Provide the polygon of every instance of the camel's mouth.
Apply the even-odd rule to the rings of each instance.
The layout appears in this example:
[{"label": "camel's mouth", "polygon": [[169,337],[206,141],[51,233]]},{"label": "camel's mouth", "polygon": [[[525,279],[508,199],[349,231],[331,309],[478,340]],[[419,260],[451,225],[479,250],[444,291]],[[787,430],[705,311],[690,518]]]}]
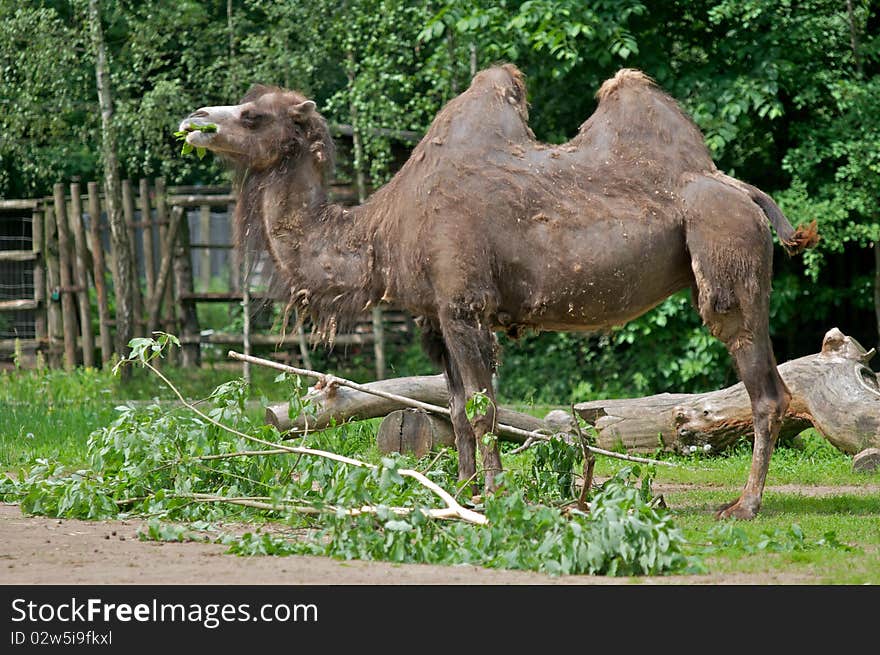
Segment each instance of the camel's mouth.
[{"label": "camel's mouth", "polygon": [[203,147],[211,143],[216,135],[219,129],[217,125],[208,121],[190,117],[181,122],[179,128],[180,132],[185,133],[185,141],[194,146]]}]

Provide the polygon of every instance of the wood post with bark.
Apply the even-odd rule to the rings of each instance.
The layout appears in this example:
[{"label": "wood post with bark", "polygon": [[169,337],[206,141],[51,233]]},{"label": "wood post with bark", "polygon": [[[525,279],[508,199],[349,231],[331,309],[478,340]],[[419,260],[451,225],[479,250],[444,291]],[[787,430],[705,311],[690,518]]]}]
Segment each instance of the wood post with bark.
[{"label": "wood post with bark", "polygon": [[105,366],[111,361],[113,350],[111,331],[111,317],[105,282],[105,269],[104,248],[101,236],[101,209],[98,184],[90,181],[87,186],[90,221],[89,232],[92,253],[93,277],[96,292],[99,323],[99,338],[101,353],[101,363]]},{"label": "wood post with bark", "polygon": [[[196,306],[195,302],[190,298],[184,298],[192,295],[194,288],[190,244],[190,231],[187,212],[184,208],[180,221],[177,237],[175,241],[173,265],[175,303],[178,314],[178,324],[180,328],[183,345],[181,349],[181,363],[183,367],[197,367],[201,365],[200,347],[198,341],[200,331]],[[186,337],[195,338],[194,342],[189,341]]]},{"label": "wood post with bark", "polygon": [[70,188],[71,198],[70,202],[69,225],[73,241],[75,257],[72,262],[76,287],[76,296],[79,313],[79,318],[82,352],[82,362],[84,367],[94,367],[94,341],[91,322],[91,310],[88,281],[89,277],[90,259],[86,242],[85,230],[82,218],[82,201],[79,183],[71,183]]},{"label": "wood post with bark", "polygon": [[76,336],[78,332],[74,295],[74,287],[71,272],[71,264],[70,233],[63,184],[57,182],[54,186],[54,198],[57,236],[60,286],[59,288],[62,312],[64,353],[64,366],[65,370],[72,370],[77,364],[76,350]]},{"label": "wood post with bark", "polygon": [[166,295],[166,291],[171,275],[174,250],[174,244],[177,238],[180,223],[185,210],[182,206],[172,208],[170,224],[164,234],[164,238],[162,242],[162,254],[158,275],[151,284],[152,290],[148,298],[148,325],[147,330],[150,335],[160,327],[160,315],[162,302]]},{"label": "wood post with bark", "polygon": [[44,257],[45,255],[46,269],[47,301],[46,305],[47,317],[48,359],[51,368],[59,368],[61,363],[63,324],[60,303],[60,289],[61,285],[58,252],[57,224],[53,204],[47,204],[44,211],[45,244]]}]

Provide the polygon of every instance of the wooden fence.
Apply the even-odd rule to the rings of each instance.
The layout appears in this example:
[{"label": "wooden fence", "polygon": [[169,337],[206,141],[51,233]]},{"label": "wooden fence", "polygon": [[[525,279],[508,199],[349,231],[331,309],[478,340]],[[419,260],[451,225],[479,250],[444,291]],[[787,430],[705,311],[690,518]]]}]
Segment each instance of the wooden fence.
[{"label": "wooden fence", "polygon": [[[242,263],[231,246],[228,222],[236,198],[228,187],[166,187],[163,178],[122,183],[122,210],[133,249],[139,281],[134,298],[136,336],[144,336],[158,329],[177,335],[181,340],[180,362],[176,353],[169,353],[170,364],[199,367],[206,346],[215,345],[268,349],[271,356],[308,365],[308,350],[318,345],[317,338],[302,331],[285,336],[249,329],[260,301],[259,261],[254,284],[242,285]],[[40,356],[51,367],[65,367],[106,365],[115,353],[112,281],[111,271],[116,264],[99,185],[93,182],[54,185],[52,197],[18,200],[0,200],[0,219],[30,225],[30,231],[5,250],[0,242],[0,263],[24,272],[21,285],[3,284],[4,269],[0,269],[0,288],[19,290],[0,296],[0,314],[30,317],[23,329],[17,321],[15,330],[0,333],[0,361],[13,353],[19,366],[33,366]],[[413,331],[410,319],[397,311],[378,316],[366,314],[351,333],[337,335],[337,346],[372,346],[378,378],[384,377],[385,339],[404,338]],[[233,332],[202,328],[198,308],[218,303],[243,306],[245,329]],[[330,192],[335,201],[350,205],[358,196],[350,186],[334,185]],[[225,217],[225,232],[210,229],[218,217]],[[29,235],[31,248],[22,248]]]}]

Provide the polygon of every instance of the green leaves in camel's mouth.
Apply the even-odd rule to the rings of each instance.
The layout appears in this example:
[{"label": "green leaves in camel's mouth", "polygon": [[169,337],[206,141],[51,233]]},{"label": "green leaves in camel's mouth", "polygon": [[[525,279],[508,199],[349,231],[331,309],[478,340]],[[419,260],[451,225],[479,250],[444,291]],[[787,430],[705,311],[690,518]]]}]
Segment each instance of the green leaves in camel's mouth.
[{"label": "green leaves in camel's mouth", "polygon": [[192,125],[187,129],[174,132],[174,136],[180,141],[184,141],[182,146],[181,155],[186,155],[194,150],[200,160],[206,155],[206,148],[194,146],[185,140],[189,133],[194,131],[207,132],[216,132],[218,128],[216,124],[206,124],[204,125]]}]

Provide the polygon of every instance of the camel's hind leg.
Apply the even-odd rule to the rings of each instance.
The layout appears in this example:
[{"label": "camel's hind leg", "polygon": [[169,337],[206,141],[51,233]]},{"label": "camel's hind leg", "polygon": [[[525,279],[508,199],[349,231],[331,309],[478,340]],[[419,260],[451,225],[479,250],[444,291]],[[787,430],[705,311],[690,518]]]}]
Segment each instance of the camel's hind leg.
[{"label": "camel's hind leg", "polygon": [[778,372],[769,334],[769,302],[772,262],[772,241],[764,218],[756,208],[737,194],[715,187],[710,198],[699,192],[709,190],[703,187],[687,199],[699,201],[700,217],[687,225],[687,243],[691,254],[697,300],[701,317],[711,332],[725,344],[750,397],[754,424],[754,441],[752,463],[747,483],[738,499],[719,509],[717,517],[753,518],[759,510],[772,452],[791,396]]},{"label": "camel's hind leg", "polygon": [[717,518],[733,517],[747,519],[754,518],[760,507],[771,455],[775,446],[782,420],[790,402],[790,394],[778,373],[769,338],[766,332],[760,335],[753,334],[750,341],[727,345],[735,360],[738,371],[750,396],[754,425],[754,438],[752,462],[747,482],[740,497],[736,500],[720,508],[716,514]]},{"label": "camel's hind leg", "polygon": [[748,479],[740,498],[721,508],[715,516],[722,518],[733,516],[746,519],[753,518],[759,510],[770,460],[784,415],[790,402],[790,394],[778,372],[769,335],[766,303],[763,299],[743,298],[738,306],[733,307],[722,314],[712,309],[704,310],[702,298],[700,304],[704,321],[714,335],[722,340],[733,358],[738,373],[750,397],[754,426],[754,439],[752,463]]}]

